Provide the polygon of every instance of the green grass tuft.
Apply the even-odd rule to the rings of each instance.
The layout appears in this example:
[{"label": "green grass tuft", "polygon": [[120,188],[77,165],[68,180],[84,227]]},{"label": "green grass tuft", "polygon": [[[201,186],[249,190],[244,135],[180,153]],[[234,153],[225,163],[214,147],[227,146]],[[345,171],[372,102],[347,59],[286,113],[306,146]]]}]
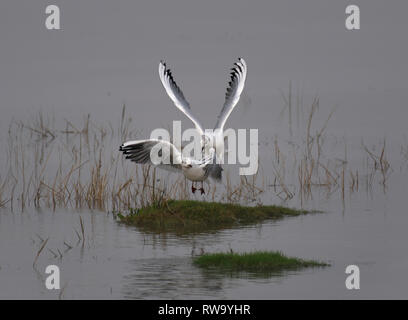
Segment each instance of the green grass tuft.
[{"label": "green grass tuft", "polygon": [[322,262],[311,260],[305,260],[286,256],[280,252],[256,251],[258,252],[244,253],[222,253],[204,254],[194,258],[193,263],[201,268],[210,269],[217,269],[222,271],[235,272],[245,272],[265,274],[279,273],[283,271],[300,269],[310,267],[322,267],[329,266],[329,264]]},{"label": "green grass tuft", "polygon": [[239,205],[210,202],[206,202],[186,200],[171,200],[163,204],[146,207],[138,210],[132,209],[125,215],[119,213],[117,215],[120,221],[128,225],[136,226],[146,231],[159,232],[180,232],[184,233],[195,232],[202,232],[262,222],[267,219],[279,219],[290,216],[296,216],[305,214],[310,212],[303,210],[297,210],[279,206],[262,206],[248,207]]}]

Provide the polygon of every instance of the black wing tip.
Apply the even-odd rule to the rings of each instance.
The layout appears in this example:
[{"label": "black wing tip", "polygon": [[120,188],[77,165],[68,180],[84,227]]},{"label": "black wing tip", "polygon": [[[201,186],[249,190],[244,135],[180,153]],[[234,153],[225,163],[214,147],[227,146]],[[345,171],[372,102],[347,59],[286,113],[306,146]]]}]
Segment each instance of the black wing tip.
[{"label": "black wing tip", "polygon": [[246,68],[246,64],[245,60],[241,57],[239,57],[238,60],[239,64],[240,62],[241,67],[242,67]]},{"label": "black wing tip", "polygon": [[132,145],[126,146],[123,144],[119,147],[119,151],[123,152],[124,154],[128,154],[130,150],[131,151],[133,149],[137,149],[138,146],[136,145]]}]

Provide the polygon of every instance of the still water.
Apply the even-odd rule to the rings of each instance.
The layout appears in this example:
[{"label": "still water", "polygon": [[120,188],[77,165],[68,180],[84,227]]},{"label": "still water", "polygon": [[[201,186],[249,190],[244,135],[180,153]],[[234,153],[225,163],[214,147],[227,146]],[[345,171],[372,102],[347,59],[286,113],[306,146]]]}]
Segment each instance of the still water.
[{"label": "still water", "polygon": [[[372,298],[408,298],[408,279],[405,274],[408,269],[407,239],[408,213],[403,209],[407,186],[406,175],[396,175],[386,194],[379,192],[375,194],[362,192],[350,196],[345,205],[340,199],[333,198],[328,200],[316,193],[313,206],[318,206],[324,213],[298,217],[242,228],[225,230],[214,233],[183,236],[147,234],[117,223],[112,215],[103,212],[47,211],[28,211],[20,213],[3,210],[0,215],[0,298],[75,299],[121,299],[270,299],[349,298],[353,299]],[[288,255],[331,262],[331,266],[326,268],[306,269],[265,278],[248,275],[231,276],[208,272],[204,272],[192,264],[192,255],[202,251],[209,252],[225,251],[231,248],[235,251],[268,250],[280,250]],[[50,291],[45,288],[45,267],[51,264],[59,266],[61,273],[61,290]],[[359,266],[361,279],[360,290],[347,290],[345,286],[345,267],[351,264]],[[47,247],[41,253],[34,268],[33,262],[43,239],[48,239]],[[81,233],[80,216],[83,221],[86,240],[83,245],[76,233]]]}]

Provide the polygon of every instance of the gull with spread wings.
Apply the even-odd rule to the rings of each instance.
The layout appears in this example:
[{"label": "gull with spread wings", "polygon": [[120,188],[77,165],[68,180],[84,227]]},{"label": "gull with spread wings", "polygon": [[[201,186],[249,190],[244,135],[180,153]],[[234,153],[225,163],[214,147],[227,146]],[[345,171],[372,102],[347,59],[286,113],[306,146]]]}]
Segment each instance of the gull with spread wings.
[{"label": "gull with spread wings", "polygon": [[171,142],[162,140],[154,139],[130,141],[123,143],[120,149],[126,156],[126,159],[143,164],[145,163],[156,164],[152,162],[151,155],[152,150],[168,150],[163,153],[162,163],[157,165],[160,168],[172,171],[181,171],[187,179],[192,180],[192,192],[196,192],[195,182],[201,182],[201,194],[205,193],[203,187],[203,181],[210,177],[216,180],[221,180],[222,174],[222,167],[216,159],[223,159],[224,151],[224,140],[223,133],[225,124],[232,111],[238,102],[244,87],[247,71],[247,66],[244,58],[239,58],[231,70],[229,85],[226,92],[225,101],[216,123],[214,131],[210,132],[205,132],[202,125],[191,112],[191,108],[184,96],[180,88],[176,83],[171,72],[162,60],[159,65],[159,75],[162,83],[168,95],[178,109],[184,113],[194,124],[201,137],[201,147],[204,154],[200,160],[196,160],[189,157],[183,156],[181,150],[179,150]]}]

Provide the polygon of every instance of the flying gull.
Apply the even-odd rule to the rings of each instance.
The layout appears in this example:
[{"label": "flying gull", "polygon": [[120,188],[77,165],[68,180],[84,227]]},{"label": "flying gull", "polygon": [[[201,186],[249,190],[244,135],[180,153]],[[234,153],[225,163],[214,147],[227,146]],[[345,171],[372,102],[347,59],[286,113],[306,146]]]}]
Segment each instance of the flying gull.
[{"label": "flying gull", "polygon": [[[185,98],[180,88],[176,83],[171,72],[162,60],[159,65],[159,73],[161,81],[168,95],[178,109],[184,113],[194,124],[196,129],[201,137],[201,146],[203,155],[199,161],[190,157],[183,156],[181,151],[175,145],[168,141],[156,139],[140,140],[130,141],[123,143],[120,149],[126,156],[126,158],[134,162],[142,164],[150,163],[165,170],[182,172],[186,178],[192,181],[192,193],[196,192],[195,183],[201,181],[201,194],[205,193],[203,187],[203,181],[210,177],[216,180],[220,181],[222,177],[222,169],[217,159],[223,159],[224,151],[224,140],[223,133],[225,124],[232,111],[238,102],[244,87],[247,71],[247,66],[244,58],[239,58],[231,70],[229,85],[225,97],[225,101],[217,120],[216,124],[212,132],[205,132],[201,124],[196,117],[192,114],[190,105]],[[152,161],[151,156],[153,150],[158,151],[161,156],[162,163],[158,164]],[[168,152],[161,152],[164,150]]]}]

